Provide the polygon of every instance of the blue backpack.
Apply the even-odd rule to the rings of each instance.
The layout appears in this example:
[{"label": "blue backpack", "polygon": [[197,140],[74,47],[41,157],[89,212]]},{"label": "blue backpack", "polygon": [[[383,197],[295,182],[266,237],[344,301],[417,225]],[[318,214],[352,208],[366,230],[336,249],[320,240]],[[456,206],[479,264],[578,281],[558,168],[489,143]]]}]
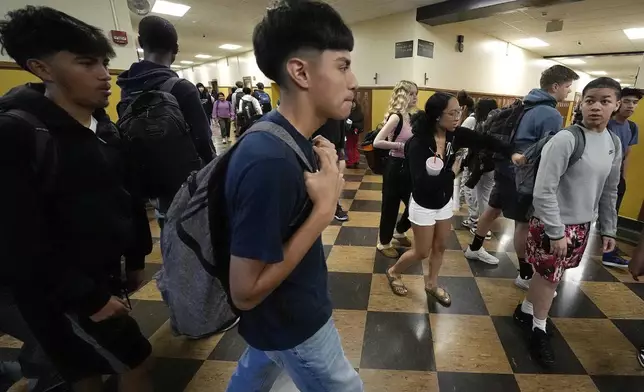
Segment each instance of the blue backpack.
[{"label": "blue backpack", "polygon": [[263,114],[265,114],[271,111],[272,110],[271,99],[269,95],[269,94],[264,91],[260,90],[256,90],[253,95],[259,102],[262,109]]}]

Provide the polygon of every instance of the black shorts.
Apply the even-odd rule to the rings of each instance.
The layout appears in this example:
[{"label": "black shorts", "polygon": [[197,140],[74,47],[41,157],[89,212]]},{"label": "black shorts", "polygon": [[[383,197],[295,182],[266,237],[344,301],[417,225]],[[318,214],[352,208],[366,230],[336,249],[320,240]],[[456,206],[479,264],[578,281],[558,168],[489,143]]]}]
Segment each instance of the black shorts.
[{"label": "black shorts", "polygon": [[504,217],[519,222],[528,223],[529,219],[532,214],[532,196],[520,195],[517,191],[514,179],[495,171],[494,176],[495,183],[489,199],[489,205],[490,207],[502,210]]},{"label": "black shorts", "polygon": [[35,338],[60,374],[67,381],[71,383],[94,376],[124,373],[141,365],[151,354],[152,349],[150,343],[142,334],[136,321],[130,316],[117,317],[96,323],[85,317],[57,312],[40,304],[30,306],[26,303],[20,303],[19,307]]}]

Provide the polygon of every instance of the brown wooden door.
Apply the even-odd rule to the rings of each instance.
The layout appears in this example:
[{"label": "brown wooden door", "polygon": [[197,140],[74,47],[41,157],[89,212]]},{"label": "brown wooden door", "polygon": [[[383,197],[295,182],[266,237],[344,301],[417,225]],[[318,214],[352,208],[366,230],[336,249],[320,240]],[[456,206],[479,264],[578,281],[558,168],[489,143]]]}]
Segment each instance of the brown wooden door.
[{"label": "brown wooden door", "polygon": [[360,106],[363,112],[364,116],[364,131],[362,135],[361,133],[360,140],[362,141],[366,132],[372,131],[372,90],[368,88],[359,88],[356,92],[356,101]]}]

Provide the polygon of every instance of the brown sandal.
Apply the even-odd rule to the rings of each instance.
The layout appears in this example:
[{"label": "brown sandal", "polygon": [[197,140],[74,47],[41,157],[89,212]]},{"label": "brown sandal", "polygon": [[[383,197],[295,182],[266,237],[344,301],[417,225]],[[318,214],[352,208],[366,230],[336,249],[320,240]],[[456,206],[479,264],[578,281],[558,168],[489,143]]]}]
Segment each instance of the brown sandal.
[{"label": "brown sandal", "polygon": [[447,291],[442,288],[438,287],[437,287],[430,289],[426,287],[425,290],[428,294],[434,297],[442,306],[447,307],[451,306],[451,297]]},{"label": "brown sandal", "polygon": [[391,289],[394,294],[402,297],[407,296],[408,292],[408,290],[402,281],[401,278],[396,278],[390,275],[388,271],[388,269],[385,273],[389,283]]}]

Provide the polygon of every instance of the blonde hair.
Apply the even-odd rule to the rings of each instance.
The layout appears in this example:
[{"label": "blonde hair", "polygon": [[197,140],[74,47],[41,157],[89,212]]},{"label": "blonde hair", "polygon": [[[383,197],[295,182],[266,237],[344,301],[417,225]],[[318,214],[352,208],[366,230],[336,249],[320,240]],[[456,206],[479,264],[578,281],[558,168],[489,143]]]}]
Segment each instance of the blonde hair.
[{"label": "blonde hair", "polygon": [[409,103],[411,102],[411,94],[413,90],[419,91],[416,83],[406,80],[402,80],[395,85],[385,115],[384,122],[386,122],[389,116],[394,113],[400,113],[404,115],[408,112]]}]

